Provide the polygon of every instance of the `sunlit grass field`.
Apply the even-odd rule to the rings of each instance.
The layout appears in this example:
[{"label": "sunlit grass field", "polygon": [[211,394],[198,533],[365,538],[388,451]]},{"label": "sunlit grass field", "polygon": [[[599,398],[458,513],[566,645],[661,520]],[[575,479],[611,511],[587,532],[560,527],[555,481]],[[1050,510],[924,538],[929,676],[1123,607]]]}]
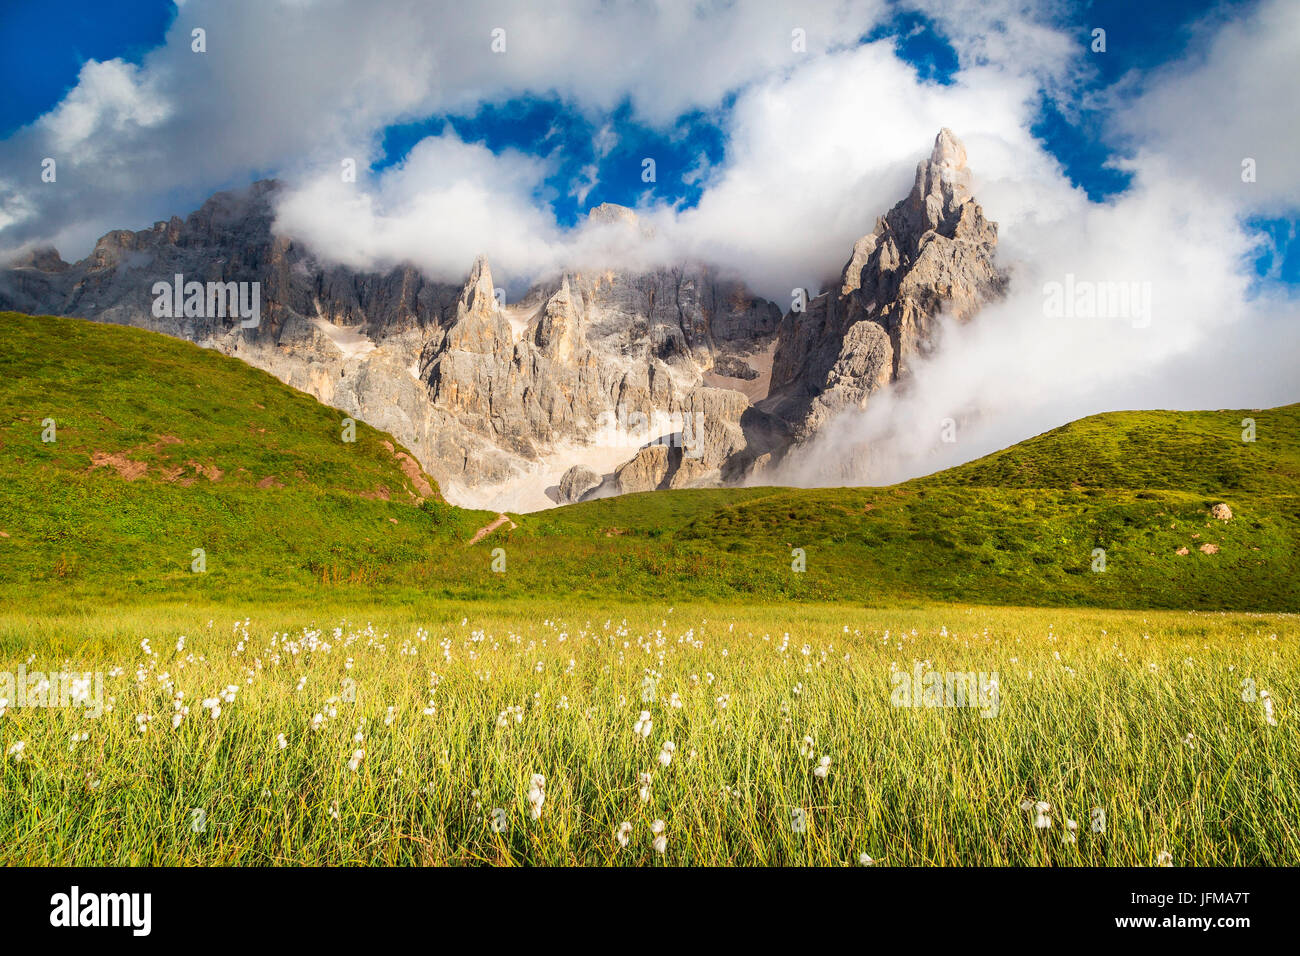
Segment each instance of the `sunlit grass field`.
[{"label": "sunlit grass field", "polygon": [[[1300,746],[1295,729],[1296,617],[1288,614],[1019,609],[937,605],[896,611],[817,605],[630,605],[537,600],[493,604],[436,602],[417,610],[342,605],[171,605],[47,613],[34,606],[0,615],[0,671],[104,671],[105,714],[93,720],[84,708],[6,707],[0,723],[0,864],[783,865],[1275,865],[1300,863]],[[893,705],[891,672],[918,669],[997,675],[997,708]]]}]

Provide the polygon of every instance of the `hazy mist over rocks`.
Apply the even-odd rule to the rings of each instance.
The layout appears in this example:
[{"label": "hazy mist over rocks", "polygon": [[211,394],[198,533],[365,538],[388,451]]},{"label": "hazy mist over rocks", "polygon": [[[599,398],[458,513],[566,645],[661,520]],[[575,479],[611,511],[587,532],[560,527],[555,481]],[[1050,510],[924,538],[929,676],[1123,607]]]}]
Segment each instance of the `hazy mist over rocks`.
[{"label": "hazy mist over rocks", "polygon": [[[0,150],[0,246],[10,258],[53,244],[71,262],[111,229],[143,226],[198,206],[213,190],[275,175],[272,232],[306,249],[320,268],[379,274],[410,265],[431,283],[460,287],[480,254],[511,305],[571,274],[640,276],[693,263],[790,313],[797,289],[831,290],[856,243],[905,194],[938,129],[951,128],[966,148],[970,192],[997,230],[996,264],[1008,281],[970,322],[939,314],[933,341],[899,379],[818,422],[817,433],[745,480],[816,484],[889,482],[960,462],[1085,414],[1118,408],[1264,406],[1293,400],[1300,311],[1295,277],[1278,270],[1295,252],[1273,248],[1271,268],[1258,268],[1270,240],[1258,219],[1295,223],[1300,202],[1300,118],[1294,98],[1277,94],[1300,82],[1300,20],[1283,0],[1210,8],[1171,26],[1165,56],[1148,69],[1110,67],[1135,55],[1122,30],[1110,27],[1055,4],[822,3],[792,13],[785,4],[758,2],[699,8],[488,3],[411,19],[401,3],[181,4],[164,43],[135,61],[89,60],[61,102],[12,134]],[[586,133],[464,136],[450,119],[394,157],[382,145],[394,124],[456,116],[520,98],[557,102]],[[1098,167],[1127,176],[1125,187],[1098,196],[1072,167],[1082,161],[1042,131],[1046,105],[1093,135],[1106,152]],[[700,123],[717,131],[723,146],[684,165],[663,163],[654,146],[689,140]],[[1053,287],[1093,291],[1060,316],[1048,304]],[[636,221],[584,217],[602,201],[633,207]],[[347,65],[306,85],[292,80],[324,60]],[[725,351],[693,358],[693,387]],[[626,37],[637,35],[656,57],[627,56]],[[1133,289],[1134,311],[1114,309],[1118,289]],[[57,181],[40,180],[43,159],[57,160]],[[621,152],[632,141],[645,142],[644,156]]]}]

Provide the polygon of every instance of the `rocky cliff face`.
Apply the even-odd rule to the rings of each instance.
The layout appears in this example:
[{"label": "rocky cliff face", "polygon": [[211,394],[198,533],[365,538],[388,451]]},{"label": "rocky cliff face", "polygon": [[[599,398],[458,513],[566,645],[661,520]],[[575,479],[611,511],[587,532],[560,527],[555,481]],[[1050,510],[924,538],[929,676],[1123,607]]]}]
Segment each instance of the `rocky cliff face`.
[{"label": "rocky cliff face", "polygon": [[[938,318],[946,310],[965,320],[1002,285],[993,260],[997,232],[968,193],[964,150],[946,129],[918,170],[915,189],[856,244],[839,287],[822,293],[801,313],[787,314],[703,264],[647,272],[566,273],[532,287],[517,303],[499,297],[487,259],[476,259],[463,285],[432,282],[411,266],[370,273],[323,264],[298,242],[273,232],[275,182],[259,182],[243,193],[219,193],[186,219],[175,218],[139,232],[111,231],[83,261],[68,265],[51,249],[32,253],[0,272],[0,308],[74,316],[145,327],[236,355],[348,414],[391,432],[417,455],[451,502],[526,511],[584,497],[740,481],[815,431],[828,416],[906,374],[909,359],[933,347]],[[156,307],[155,282],[171,283],[180,274],[186,283],[260,283],[260,322],[245,329],[238,315]],[[598,222],[637,224],[633,211],[605,203],[589,214]]]},{"label": "rocky cliff face", "polygon": [[918,164],[914,185],[909,195],[878,220],[873,232],[856,241],[837,287],[822,292],[801,312],[791,312],[783,318],[773,364],[771,392],[763,407],[789,421],[797,439],[808,439],[831,416],[849,406],[862,406],[873,392],[907,375],[911,361],[936,347],[940,316],[949,315],[960,322],[970,319],[983,303],[1002,294],[1006,280],[995,264],[997,229],[970,194],[965,148],[946,128],[938,134],[930,158]]}]

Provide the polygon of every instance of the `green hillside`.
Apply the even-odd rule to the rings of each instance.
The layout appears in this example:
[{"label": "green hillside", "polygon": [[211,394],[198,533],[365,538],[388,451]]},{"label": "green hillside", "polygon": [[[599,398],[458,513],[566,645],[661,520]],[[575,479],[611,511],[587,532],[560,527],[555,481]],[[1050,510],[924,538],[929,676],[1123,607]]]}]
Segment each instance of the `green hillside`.
[{"label": "green hillside", "polygon": [[[0,533],[0,571],[8,589],[30,585],[47,595],[84,587],[121,593],[223,591],[254,596],[324,581],[377,582],[388,568],[417,564],[436,541],[452,542],[471,532],[483,516],[445,505],[432,482],[391,438],[357,421],[354,442],[343,441],[345,415],[247,365],[187,342],[141,330],[69,319],[0,313]],[[206,573],[192,571],[195,548],[205,551]],[[54,421],[54,442],[42,441],[49,419]]]},{"label": "green hillside", "polygon": [[[1300,406],[1255,411],[1114,413],[1084,419],[963,466],[887,488],[794,490],[769,488],[658,492],[597,501],[525,516],[470,547],[474,532],[494,516],[446,506],[389,437],[357,422],[355,443],[342,442],[342,414],[240,362],[171,338],[130,328],[4,313],[0,319],[0,579],[10,599],[165,596],[238,600],[328,596],[413,604],[430,597],[513,598],[811,600],[873,605],[943,601],[1053,605],[1268,610],[1300,610]],[[1215,521],[1209,510],[1220,501],[1231,506],[1232,521]],[[1255,419],[1256,442],[1243,442],[1241,420]],[[42,442],[42,421],[53,418],[57,441]],[[192,571],[194,548],[205,550],[206,572]],[[495,548],[505,550],[505,572],[490,568]],[[796,548],[804,550],[806,572],[791,569]],[[1093,571],[1096,548],[1105,549],[1105,572]]]}]

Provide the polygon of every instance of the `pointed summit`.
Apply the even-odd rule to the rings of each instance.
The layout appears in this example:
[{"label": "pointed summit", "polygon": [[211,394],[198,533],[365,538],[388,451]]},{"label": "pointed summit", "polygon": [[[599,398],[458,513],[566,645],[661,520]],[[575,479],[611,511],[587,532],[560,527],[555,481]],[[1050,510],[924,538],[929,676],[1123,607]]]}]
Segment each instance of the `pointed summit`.
[{"label": "pointed summit", "polygon": [[938,134],[929,159],[918,162],[914,186],[908,201],[911,217],[918,222],[918,227],[911,230],[918,238],[921,231],[942,227],[945,222],[954,221],[962,205],[971,198],[970,187],[970,173],[966,165],[966,151],[964,145],[946,126]]},{"label": "pointed summit", "polygon": [[965,147],[949,128],[943,127],[937,135],[930,159],[931,164],[952,168],[958,170],[965,169],[967,156]]},{"label": "pointed summit", "polygon": [[487,257],[479,254],[475,260],[460,299],[461,307],[464,313],[475,313],[488,316],[496,310],[495,288]]}]

